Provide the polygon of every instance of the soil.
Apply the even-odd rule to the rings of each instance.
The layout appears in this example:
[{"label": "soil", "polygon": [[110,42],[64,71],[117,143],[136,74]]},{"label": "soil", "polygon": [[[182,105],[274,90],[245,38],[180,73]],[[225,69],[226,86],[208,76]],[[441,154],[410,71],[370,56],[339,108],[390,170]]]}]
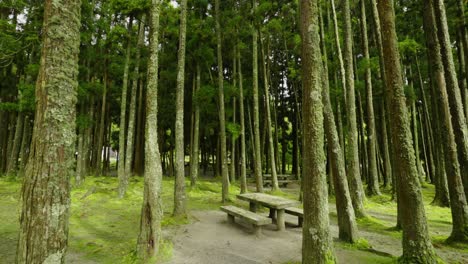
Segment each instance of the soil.
[{"label": "soil", "polygon": [[[253,230],[249,224],[236,219],[236,224],[229,224],[225,213],[218,211],[192,211],[192,223],[171,231],[166,232],[166,238],[172,240],[174,246],[172,259],[166,264],[216,264],[220,263],[243,264],[257,264],[270,263],[275,264],[300,262],[301,257],[302,229],[288,225],[286,231],[282,232],[276,231],[276,226],[272,225],[264,226],[262,236],[257,237],[253,234]],[[366,239],[372,247],[371,251],[335,247],[335,253],[339,263],[363,263],[374,257],[385,256],[399,257],[402,252],[401,241],[397,238],[382,234],[360,230],[360,236]],[[468,255],[459,252],[442,249],[436,249],[439,256],[449,263],[468,263]],[[330,228],[334,240],[338,235],[338,226],[332,222]],[[286,222],[297,223],[297,218],[286,215]],[[392,216],[375,214],[374,217],[389,220]],[[334,205],[330,205],[330,211],[334,211]]]}]

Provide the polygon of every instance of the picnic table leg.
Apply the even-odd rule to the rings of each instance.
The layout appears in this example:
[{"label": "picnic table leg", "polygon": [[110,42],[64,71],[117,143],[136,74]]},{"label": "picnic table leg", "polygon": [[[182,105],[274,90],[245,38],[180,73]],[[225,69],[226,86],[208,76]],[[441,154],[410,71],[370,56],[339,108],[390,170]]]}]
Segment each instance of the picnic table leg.
[{"label": "picnic table leg", "polygon": [[250,202],[249,207],[250,207],[250,211],[252,212],[256,212],[257,210],[257,204],[254,202]]},{"label": "picnic table leg", "polygon": [[276,220],[276,209],[272,208],[270,208],[269,218],[271,218],[273,222],[273,224]]},{"label": "picnic table leg", "polygon": [[234,216],[229,214],[227,215],[228,223],[234,223],[235,222],[234,217]]},{"label": "picnic table leg", "polygon": [[277,219],[276,223],[277,225],[278,231],[282,231],[285,230],[285,218],[284,220],[285,210],[283,209],[277,209]]}]

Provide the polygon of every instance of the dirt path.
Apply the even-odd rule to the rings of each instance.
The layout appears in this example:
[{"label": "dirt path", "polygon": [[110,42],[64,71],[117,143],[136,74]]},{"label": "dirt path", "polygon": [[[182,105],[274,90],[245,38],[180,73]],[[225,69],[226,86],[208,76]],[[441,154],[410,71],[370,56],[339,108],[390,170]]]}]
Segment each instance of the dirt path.
[{"label": "dirt path", "polygon": [[[301,261],[302,228],[288,227],[285,232],[277,232],[274,225],[265,226],[262,237],[255,237],[249,225],[236,220],[236,225],[227,224],[225,212],[217,211],[192,211],[193,220],[191,224],[187,225],[166,233],[166,238],[171,239],[174,245],[173,258],[167,264],[216,264],[220,263],[241,264],[261,264],[268,263],[277,264]],[[360,230],[360,235],[368,241],[376,251],[395,256],[401,255],[401,241],[396,238],[382,234]],[[359,250],[336,247],[336,253],[339,263],[374,263],[373,259],[379,258],[385,260],[385,258],[374,253]],[[461,253],[437,249],[438,254],[449,263],[468,263],[468,256]],[[332,235],[335,239],[339,233],[336,223],[332,223],[331,228]],[[298,220],[288,215],[286,220],[293,223]],[[387,258],[390,263],[392,260]]]}]

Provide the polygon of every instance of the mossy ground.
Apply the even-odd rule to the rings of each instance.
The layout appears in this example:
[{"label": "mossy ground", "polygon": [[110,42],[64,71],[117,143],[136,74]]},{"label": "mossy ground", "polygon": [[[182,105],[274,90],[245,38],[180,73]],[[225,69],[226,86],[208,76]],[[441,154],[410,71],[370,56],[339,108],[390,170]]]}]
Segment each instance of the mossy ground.
[{"label": "mossy ground", "polygon": [[[143,177],[132,177],[125,199],[117,199],[117,190],[118,182],[116,177],[87,177],[84,183],[78,187],[73,187],[71,196],[72,200],[69,231],[69,252],[75,252],[88,259],[101,263],[132,263],[139,227],[140,215],[143,193]],[[0,181],[0,202],[1,206],[0,215],[0,256],[7,255],[7,258],[13,262],[16,248],[16,241],[19,225],[18,221],[20,210],[19,201],[20,197],[21,181],[11,177],[2,177]],[[189,210],[217,210],[221,204],[221,184],[214,181],[202,180],[197,183],[197,188],[187,187]],[[162,222],[163,229],[190,223],[191,218],[172,218],[173,202],[173,191],[174,187],[173,178],[163,178],[163,190],[164,218]],[[171,257],[172,246],[170,241],[164,241],[161,251],[160,259],[167,259]],[[234,185],[229,189],[232,194],[239,193],[240,189]],[[186,181],[187,186],[190,186],[190,182]]]},{"label": "mossy ground", "polygon": [[[140,212],[142,199],[143,183],[143,177],[132,177],[130,183],[126,197],[122,199],[117,199],[117,190],[118,182],[116,177],[87,177],[84,183],[79,187],[73,187],[70,223],[69,252],[76,253],[81,257],[97,263],[132,263],[139,228]],[[20,210],[19,198],[20,198],[21,181],[13,177],[1,177],[0,182],[0,254],[7,264],[14,261],[18,228],[18,218]],[[375,197],[371,197],[366,200],[365,207],[370,216],[358,220],[359,229],[388,236],[394,239],[401,239],[401,231],[395,229],[396,203],[391,200],[391,195],[389,191],[383,189],[383,195]],[[424,200],[432,239],[435,247],[463,254],[468,253],[468,246],[464,244],[449,244],[445,242],[451,229],[451,216],[449,208],[441,208],[430,204],[434,195],[434,189],[431,185],[423,188]],[[196,187],[191,187],[187,180],[188,210],[217,210],[221,205],[221,184],[219,179],[199,180]],[[348,251],[347,256],[355,256],[359,263],[396,263],[398,258],[379,254],[371,250],[372,245],[364,239],[353,245],[335,241],[335,249]],[[163,199],[164,209],[163,230],[169,230],[174,227],[187,224],[194,220],[190,216],[186,218],[175,218],[171,216],[173,207],[173,178],[163,178]],[[171,241],[165,240],[161,249],[160,259],[170,259],[172,255],[172,246]],[[292,199],[298,199],[297,189],[288,189],[281,191],[277,191],[272,194]],[[234,196],[241,191],[237,184],[232,184],[230,190],[232,202],[245,207],[245,203],[239,202]],[[331,212],[332,219],[336,217],[336,213]],[[334,198],[330,197],[330,203],[334,203]]]}]

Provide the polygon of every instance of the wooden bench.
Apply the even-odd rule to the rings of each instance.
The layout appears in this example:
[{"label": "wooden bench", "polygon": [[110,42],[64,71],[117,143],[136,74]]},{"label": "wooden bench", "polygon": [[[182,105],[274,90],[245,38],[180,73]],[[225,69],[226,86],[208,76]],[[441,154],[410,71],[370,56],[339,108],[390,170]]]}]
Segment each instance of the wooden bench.
[{"label": "wooden bench", "polygon": [[[283,187],[287,187],[288,184],[292,182],[292,180],[282,180],[278,179],[278,185],[282,186]],[[271,186],[272,184],[272,180],[270,179],[264,179],[263,183],[265,187],[266,186]]]},{"label": "wooden bench", "polygon": [[298,227],[302,227],[303,221],[303,209],[294,207],[287,207],[289,208],[285,208],[285,213],[299,217],[298,218]]},{"label": "wooden bench", "polygon": [[261,226],[265,225],[270,224],[272,223],[272,219],[267,217],[262,216],[250,211],[234,206],[228,205],[230,206],[221,206],[220,209],[225,212],[227,213],[228,221],[230,223],[234,223],[235,221],[234,222],[235,217],[241,218],[250,223],[251,223],[254,229],[256,235],[259,236],[261,233]]}]

